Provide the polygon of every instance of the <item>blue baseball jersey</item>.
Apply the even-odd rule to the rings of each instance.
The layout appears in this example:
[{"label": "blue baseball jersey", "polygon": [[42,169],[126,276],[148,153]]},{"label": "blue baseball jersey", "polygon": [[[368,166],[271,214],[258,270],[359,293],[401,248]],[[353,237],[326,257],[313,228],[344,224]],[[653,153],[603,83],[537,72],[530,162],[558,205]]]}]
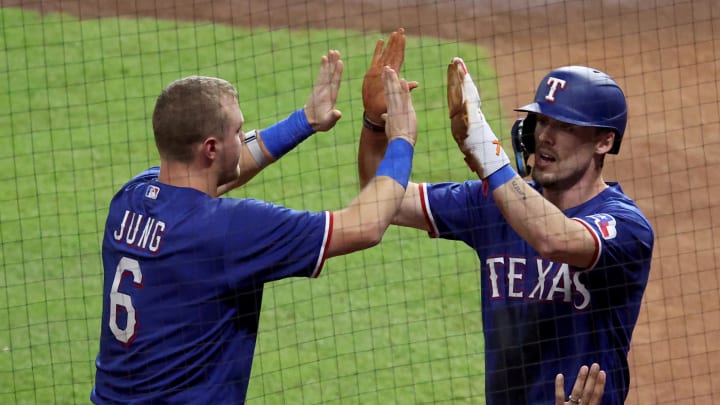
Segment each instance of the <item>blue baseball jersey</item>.
[{"label": "blue baseball jersey", "polygon": [[[481,300],[485,343],[486,399],[488,405],[515,403],[548,405],[554,403],[554,380],[557,373],[565,374],[565,389],[569,394],[580,366],[598,362],[607,373],[607,382],[602,404],[623,404],[629,390],[629,374],[627,358],[632,333],[638,317],[642,297],[649,275],[654,238],[651,225],[631,199],[624,194],[619,184],[613,183],[593,199],[563,212],[566,216],[582,223],[595,238],[596,254],[591,267],[577,268],[545,259],[514,231],[502,215],[481,181],[470,181],[462,183],[420,184],[420,191],[424,211],[434,236],[463,242],[475,249],[480,260]],[[541,192],[540,187],[531,182],[531,186]]]},{"label": "blue baseball jersey", "polygon": [[323,265],[331,230],[331,213],[297,211],[255,199],[213,198],[195,189],[175,187],[157,182],[159,168],[151,168],[134,178],[115,195],[110,204],[105,230],[102,252],[104,270],[103,307],[99,353],[96,359],[96,380],[90,398],[96,404],[125,403],[239,404],[245,401],[258,329],[264,283],[288,277],[317,277]]}]

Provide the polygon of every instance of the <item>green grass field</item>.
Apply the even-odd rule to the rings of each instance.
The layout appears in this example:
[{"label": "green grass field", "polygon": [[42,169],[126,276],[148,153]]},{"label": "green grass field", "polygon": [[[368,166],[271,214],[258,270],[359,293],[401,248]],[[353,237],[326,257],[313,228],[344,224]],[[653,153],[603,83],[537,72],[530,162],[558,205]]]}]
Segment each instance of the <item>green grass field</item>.
[{"label": "green grass field", "polygon": [[[143,19],[109,19],[81,21],[66,15],[41,15],[10,8],[0,8],[0,128],[0,245],[0,403],[33,404],[87,403],[92,385],[102,303],[100,245],[107,204],[116,189],[136,173],[158,163],[149,120],[157,93],[170,81],[191,74],[221,76],[237,85],[247,128],[266,127],[304,104],[316,75],[322,53],[339,48],[346,66],[338,107],[345,115],[333,131],[315,135],[231,196],[251,196],[298,208],[315,210],[343,208],[358,191],[356,155],[362,109],[360,86],[376,40],[387,33],[370,35],[347,31],[247,31],[224,26]],[[477,403],[483,397],[483,346],[476,256],[466,245],[429,238],[416,230],[391,228],[380,247],[328,261],[318,280],[291,279],[266,287],[260,333],[248,396],[249,403]],[[413,93],[420,131],[412,179],[417,182],[472,179],[449,134],[445,93],[445,67],[454,55],[465,57],[484,98],[483,108],[499,134],[510,132],[501,126],[494,73],[484,64],[484,51],[474,46],[409,36],[403,76],[421,83]]]}]

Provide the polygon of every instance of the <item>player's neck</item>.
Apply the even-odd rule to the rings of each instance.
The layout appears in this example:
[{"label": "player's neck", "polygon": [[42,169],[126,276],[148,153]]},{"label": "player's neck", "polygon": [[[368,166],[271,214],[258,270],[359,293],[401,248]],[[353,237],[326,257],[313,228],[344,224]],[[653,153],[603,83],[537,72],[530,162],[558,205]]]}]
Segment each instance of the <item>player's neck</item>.
[{"label": "player's neck", "polygon": [[192,188],[207,194],[213,197],[217,197],[217,186],[211,186],[218,182],[209,168],[198,168],[191,163],[173,162],[161,159],[160,172],[158,178],[159,182],[176,187],[183,187]]}]

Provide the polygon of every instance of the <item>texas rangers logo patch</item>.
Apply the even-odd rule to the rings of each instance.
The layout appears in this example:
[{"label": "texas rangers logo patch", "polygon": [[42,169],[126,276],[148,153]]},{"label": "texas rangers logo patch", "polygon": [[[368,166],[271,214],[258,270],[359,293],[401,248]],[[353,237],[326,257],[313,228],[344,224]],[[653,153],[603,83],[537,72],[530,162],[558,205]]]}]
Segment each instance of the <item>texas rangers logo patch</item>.
[{"label": "texas rangers logo patch", "polygon": [[145,196],[145,197],[153,199],[157,199],[160,189],[159,187],[153,185],[149,185],[146,191]]},{"label": "texas rangers logo patch", "polygon": [[593,219],[595,224],[600,231],[603,238],[607,240],[615,238],[617,236],[616,219],[609,214],[601,213],[599,214],[591,215],[588,217]]}]

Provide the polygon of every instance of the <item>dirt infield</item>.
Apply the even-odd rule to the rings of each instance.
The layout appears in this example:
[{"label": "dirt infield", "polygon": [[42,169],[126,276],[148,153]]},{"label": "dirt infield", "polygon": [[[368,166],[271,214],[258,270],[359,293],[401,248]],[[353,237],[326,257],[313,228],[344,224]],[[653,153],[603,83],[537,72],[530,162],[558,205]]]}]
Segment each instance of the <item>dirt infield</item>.
[{"label": "dirt infield", "polygon": [[190,20],[208,20],[248,27],[278,27],[300,29],[319,27],[389,32],[400,25],[411,35],[435,36],[480,44],[490,49],[493,64],[500,77],[500,95],[506,112],[532,98],[536,83],[550,68],[566,64],[588,64],[614,75],[628,95],[630,119],[620,156],[609,159],[605,179],[619,181],[652,221],[657,237],[651,279],[631,348],[632,386],[627,404],[720,404],[720,276],[717,263],[720,259],[720,135],[720,107],[718,102],[720,61],[720,4],[715,0],[447,0],[316,0],[220,1],[186,0],[123,1],[113,0],[0,0],[0,5],[35,9],[44,12],[67,12],[85,17],[131,15]]}]

